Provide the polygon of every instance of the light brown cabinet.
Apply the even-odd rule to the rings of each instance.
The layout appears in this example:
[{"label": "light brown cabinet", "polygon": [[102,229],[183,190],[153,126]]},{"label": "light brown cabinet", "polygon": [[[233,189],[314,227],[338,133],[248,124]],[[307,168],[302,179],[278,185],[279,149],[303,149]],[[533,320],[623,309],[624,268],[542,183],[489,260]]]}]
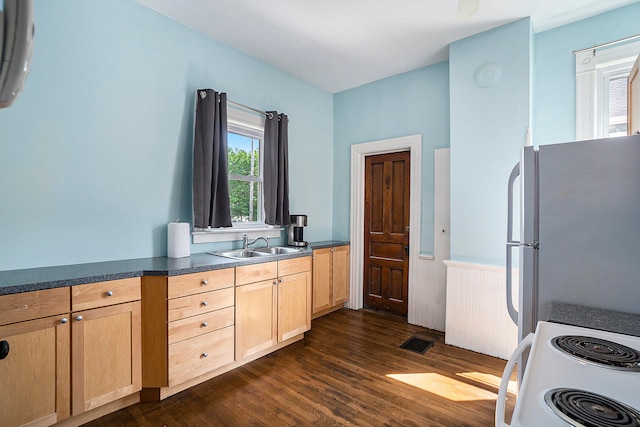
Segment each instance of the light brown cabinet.
[{"label": "light brown cabinet", "polygon": [[69,417],[70,407],[70,330],[69,313],[70,301],[68,287],[9,295],[0,297],[0,341],[3,348],[0,361],[0,403],[1,425],[6,426],[18,426],[31,423],[42,426],[51,425]]},{"label": "light brown cabinet", "polygon": [[8,426],[29,425],[45,426],[61,422],[72,424],[77,423],[70,416],[82,415],[85,422],[94,417],[88,411],[135,394],[141,389],[140,278],[133,278],[9,295],[0,297],[0,341],[5,341],[0,347],[4,348],[0,365],[0,389],[5,391],[0,398],[1,423]]},{"label": "light brown cabinet", "polygon": [[77,415],[140,391],[142,382],[141,369],[141,296],[140,277],[75,286],[71,287],[72,385],[72,415]]},{"label": "light brown cabinet", "polygon": [[309,256],[287,260],[237,267],[236,272],[236,361],[267,351],[286,341],[299,337],[311,327],[311,261]]},{"label": "light brown cabinet", "polygon": [[234,268],[224,269],[169,277],[161,276],[147,276],[143,278],[142,290],[143,296],[143,374],[144,400],[158,400],[182,390],[189,382],[228,364],[234,362]]},{"label": "light brown cabinet", "polygon": [[346,245],[327,248],[317,249],[313,250],[313,319],[336,310],[342,307],[349,297],[349,267],[350,247]]}]

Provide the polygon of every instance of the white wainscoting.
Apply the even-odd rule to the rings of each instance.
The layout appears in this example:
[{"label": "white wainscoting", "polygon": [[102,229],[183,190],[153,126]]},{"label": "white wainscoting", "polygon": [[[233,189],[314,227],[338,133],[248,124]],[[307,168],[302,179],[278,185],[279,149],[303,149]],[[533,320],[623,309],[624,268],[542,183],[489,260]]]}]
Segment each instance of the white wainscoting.
[{"label": "white wainscoting", "polygon": [[409,288],[408,322],[417,325],[440,331],[445,331],[446,268],[442,260],[430,256],[420,255],[417,270],[417,280]]},{"label": "white wainscoting", "polygon": [[[450,261],[444,261],[447,267],[446,314],[446,324],[445,343],[504,359],[508,359],[517,346],[517,327],[509,316],[506,306],[505,267],[500,267]],[[518,273],[515,268],[513,273],[514,293],[514,300],[517,301],[517,293]]]}]

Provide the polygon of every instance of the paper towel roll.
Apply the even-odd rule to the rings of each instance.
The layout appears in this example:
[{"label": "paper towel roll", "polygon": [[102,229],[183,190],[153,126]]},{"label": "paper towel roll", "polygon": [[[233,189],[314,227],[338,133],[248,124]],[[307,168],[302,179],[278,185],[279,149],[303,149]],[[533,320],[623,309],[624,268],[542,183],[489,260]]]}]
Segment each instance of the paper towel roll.
[{"label": "paper towel roll", "polygon": [[168,247],[167,256],[170,258],[181,258],[190,256],[190,223],[182,223],[174,222],[168,224]]}]

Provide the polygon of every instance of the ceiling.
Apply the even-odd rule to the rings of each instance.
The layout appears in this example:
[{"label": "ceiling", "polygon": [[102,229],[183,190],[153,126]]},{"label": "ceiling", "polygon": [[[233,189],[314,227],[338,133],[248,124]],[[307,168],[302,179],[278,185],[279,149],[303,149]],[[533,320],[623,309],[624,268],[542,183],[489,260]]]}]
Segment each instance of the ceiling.
[{"label": "ceiling", "polygon": [[478,11],[466,17],[458,17],[458,0],[230,0],[136,0],[137,2],[228,45],[232,46],[301,79],[333,93],[449,59],[447,46],[452,42],[531,15],[534,31],[538,32],[576,21],[619,7],[637,2],[639,0],[461,0],[465,6],[479,1]]}]

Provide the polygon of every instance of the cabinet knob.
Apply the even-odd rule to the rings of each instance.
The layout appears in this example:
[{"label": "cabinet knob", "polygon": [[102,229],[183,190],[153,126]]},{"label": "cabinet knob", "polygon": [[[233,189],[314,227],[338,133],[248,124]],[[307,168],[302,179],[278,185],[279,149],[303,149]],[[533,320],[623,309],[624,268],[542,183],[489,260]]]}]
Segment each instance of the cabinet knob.
[{"label": "cabinet knob", "polygon": [[202,357],[206,358],[207,356],[208,358],[208,353],[206,352],[205,351],[202,355]]},{"label": "cabinet knob", "polygon": [[208,306],[208,302],[207,301],[203,301],[202,304],[204,306]]},{"label": "cabinet knob", "polygon": [[113,296],[113,292],[110,290],[106,292],[106,296],[109,297]]},{"label": "cabinet knob", "polygon": [[10,348],[8,341],[4,340],[0,341],[0,360],[4,359],[8,356]]},{"label": "cabinet knob", "polygon": [[69,321],[68,320],[67,318],[62,318],[60,321],[60,323],[65,324]]},{"label": "cabinet knob", "polygon": [[273,281],[273,284],[276,285],[278,284],[278,280],[277,279]]},{"label": "cabinet knob", "polygon": [[206,286],[207,284],[208,286],[208,280],[204,279],[206,280],[202,280],[202,285]]},{"label": "cabinet knob", "polygon": [[81,321],[83,320],[83,316],[79,315],[75,317],[76,322],[77,321]]},{"label": "cabinet knob", "polygon": [[208,327],[208,322],[203,322],[202,325],[202,327]]}]

